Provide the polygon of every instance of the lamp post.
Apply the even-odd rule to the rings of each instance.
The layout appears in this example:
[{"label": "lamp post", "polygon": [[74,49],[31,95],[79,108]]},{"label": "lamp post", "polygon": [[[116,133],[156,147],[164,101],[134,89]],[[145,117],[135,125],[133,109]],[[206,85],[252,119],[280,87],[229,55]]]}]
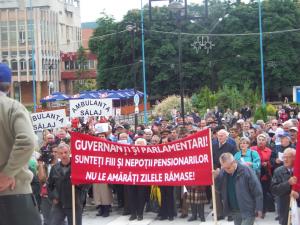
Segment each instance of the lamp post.
[{"label": "lamp post", "polygon": [[261,78],[262,98],[262,102],[263,108],[265,105],[265,96],[264,79],[264,63],[263,46],[263,37],[262,20],[262,15],[261,4],[261,0],[258,0],[259,12],[259,21],[260,39],[260,52],[261,70]]},{"label": "lamp post", "polygon": [[[133,75],[134,79],[134,89],[135,95],[137,92],[137,77],[135,69],[135,46],[134,41],[135,37],[135,33],[137,29],[136,23],[135,25],[134,23],[126,26],[126,30],[130,32],[131,34],[131,55],[132,59],[131,59]],[[138,112],[136,109],[134,113],[135,115],[135,134],[137,129],[138,123]]]},{"label": "lamp post", "polygon": [[180,97],[181,111],[181,115],[183,122],[183,124],[185,124],[185,120],[184,101],[184,91],[183,82],[182,65],[182,30],[181,17],[182,17],[181,13],[183,12],[184,6],[181,2],[177,1],[173,1],[168,6],[170,10],[176,14],[176,24],[178,28],[178,71],[180,86]]},{"label": "lamp post", "polygon": [[30,7],[31,15],[30,13],[31,27],[31,37],[32,55],[32,90],[33,96],[34,112],[36,112],[37,105],[36,92],[36,85],[35,62],[35,43],[34,34],[35,36],[34,29],[34,15],[32,3],[32,0],[30,0],[29,5],[30,3]]},{"label": "lamp post", "polygon": [[148,123],[147,106],[147,98],[146,81],[146,76],[145,59],[145,53],[144,36],[144,15],[143,4],[143,0],[141,0],[141,24],[142,44],[142,66],[143,76],[144,96],[144,124],[147,125]]}]

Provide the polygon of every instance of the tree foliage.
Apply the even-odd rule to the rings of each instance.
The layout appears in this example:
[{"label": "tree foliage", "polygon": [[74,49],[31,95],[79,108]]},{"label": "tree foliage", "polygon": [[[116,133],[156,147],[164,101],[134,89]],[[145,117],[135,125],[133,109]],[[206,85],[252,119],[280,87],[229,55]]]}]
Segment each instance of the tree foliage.
[{"label": "tree foliage", "polygon": [[239,110],[246,105],[250,107],[255,109],[258,104],[259,104],[260,100],[260,94],[258,90],[253,90],[249,88],[249,83],[247,82],[243,85],[243,89],[238,90],[237,86],[230,86],[226,84],[216,92],[212,92],[208,87],[201,88],[198,93],[193,94],[192,98],[192,103],[195,108],[201,112],[204,113],[206,109],[211,109],[216,106],[223,111],[226,111],[227,107],[233,110]]},{"label": "tree foliage", "polygon": [[77,59],[76,61],[78,68],[76,72],[77,80],[74,81],[74,89],[75,93],[76,93],[87,90],[92,90],[96,89],[96,83],[94,79],[87,79],[83,80],[81,79],[85,76],[83,75],[88,72],[87,65],[88,62],[85,50],[84,49],[81,45],[77,51]]},{"label": "tree foliage", "polygon": [[[258,13],[258,4],[252,0],[248,4],[238,1],[231,5],[227,1],[209,0],[209,15],[207,19],[191,21],[182,19],[181,23],[182,33],[182,65],[183,83],[185,94],[190,96],[199,90],[208,87],[217,93],[220,88],[226,93],[219,93],[218,98],[222,99],[232,107],[237,107],[241,104],[239,95],[245,97],[244,101],[255,104],[258,91],[254,91],[255,95],[248,94],[247,89],[252,90],[261,89],[261,82]],[[102,14],[98,21],[98,26],[94,33],[94,37],[89,41],[90,48],[98,57],[98,75],[97,82],[98,88],[129,88],[134,86],[134,70],[137,74],[137,84],[139,89],[143,88],[142,77],[141,54],[141,31],[137,30],[134,41],[136,61],[131,64],[131,34],[124,29],[130,23],[140,24],[140,10],[130,10],[121,22],[116,22],[112,17]],[[180,87],[178,72],[178,33],[179,29],[174,18],[170,17],[170,10],[166,7],[154,7],[151,14],[155,20],[150,22],[146,13],[145,18],[145,41],[147,88],[150,99],[159,99],[172,94],[179,94]],[[299,74],[300,68],[300,31],[290,32],[264,33],[263,37],[265,73],[265,90],[267,98],[274,96],[279,96],[283,89],[295,85],[300,85],[300,78]],[[262,2],[263,16],[263,32],[272,32],[299,28],[300,20],[300,13],[299,4],[291,0],[271,0]],[[198,34],[205,34],[209,32],[216,34],[232,34],[224,36],[211,36],[210,39],[215,45],[209,53],[203,48],[197,53],[190,45],[195,42]],[[191,4],[188,9],[192,14],[203,15],[204,9],[203,5]],[[231,99],[235,96],[236,102],[228,101],[227,90],[232,94]],[[145,11],[150,10],[145,5]],[[244,87],[245,82],[249,87]],[[210,103],[206,103],[207,109]]]}]

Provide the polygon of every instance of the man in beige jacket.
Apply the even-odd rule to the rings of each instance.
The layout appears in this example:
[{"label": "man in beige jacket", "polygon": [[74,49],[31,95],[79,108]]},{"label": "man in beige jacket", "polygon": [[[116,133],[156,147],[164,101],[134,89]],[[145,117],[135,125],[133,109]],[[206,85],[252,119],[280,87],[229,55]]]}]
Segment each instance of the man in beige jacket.
[{"label": "man in beige jacket", "polygon": [[17,101],[14,100],[6,96],[11,86],[11,71],[6,64],[0,63],[0,216],[0,225],[41,225],[41,220],[32,192],[30,184],[33,176],[29,170],[27,164],[34,150],[35,142],[34,134],[29,114],[25,107]]}]

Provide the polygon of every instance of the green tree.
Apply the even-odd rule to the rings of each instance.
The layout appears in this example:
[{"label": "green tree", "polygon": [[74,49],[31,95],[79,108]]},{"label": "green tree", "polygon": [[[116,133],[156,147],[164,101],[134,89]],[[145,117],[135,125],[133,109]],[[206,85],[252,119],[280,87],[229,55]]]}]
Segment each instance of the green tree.
[{"label": "green tree", "polygon": [[80,46],[77,52],[77,58],[76,62],[78,69],[77,68],[76,74],[77,80],[74,81],[74,90],[76,93],[87,90],[91,90],[96,89],[96,83],[94,79],[83,79],[84,77],[89,71],[87,68],[88,61],[87,58],[85,50],[83,47],[84,46]]},{"label": "green tree", "polygon": [[[211,0],[209,4],[209,15],[207,19],[191,21],[182,19],[181,23],[182,31],[182,63],[183,85],[186,95],[190,96],[206,86],[216,92],[226,85],[233,91],[232,87],[236,87],[235,93],[245,90],[244,96],[247,104],[255,105],[261,89],[260,53],[259,43],[258,6],[256,2],[252,1],[245,3],[238,1],[231,5],[227,1]],[[106,14],[102,14],[98,21],[98,26],[89,44],[91,50],[98,56],[98,71],[97,84],[98,88],[129,88],[134,86],[134,79],[132,71],[136,69],[138,89],[142,89],[142,74],[140,61],[141,57],[141,34],[139,28],[135,34],[135,50],[136,62],[131,64],[131,34],[124,29],[128,23],[136,23],[139,27],[140,21],[140,10],[131,10],[124,17],[122,21],[118,22]],[[178,27],[175,20],[170,20],[170,10],[166,7],[154,7],[151,14],[155,20],[150,23],[148,16],[145,16],[145,40],[146,60],[147,88],[150,99],[159,99],[172,94],[179,94],[180,87],[178,72]],[[265,91],[267,98],[278,95],[287,87],[294,85],[300,85],[300,77],[298,73],[300,69],[300,31],[288,32],[264,33]],[[300,13],[299,4],[291,0],[271,0],[262,2],[263,16],[263,28],[265,32],[270,32],[298,28],[300,23]],[[201,49],[198,54],[191,46],[197,38],[197,34],[206,34],[210,32],[217,34],[229,34],[225,36],[209,36],[215,46],[207,53],[206,49]],[[188,11],[194,15],[203,15],[204,9],[203,5],[191,4]],[[239,106],[239,102],[232,102],[233,106]],[[244,86],[245,82],[247,86],[248,96]],[[230,14],[225,19],[225,14]],[[145,11],[149,10],[146,5]],[[220,22],[219,18],[224,18]],[[225,98],[224,94],[219,94]],[[206,40],[206,36],[202,37]]]}]

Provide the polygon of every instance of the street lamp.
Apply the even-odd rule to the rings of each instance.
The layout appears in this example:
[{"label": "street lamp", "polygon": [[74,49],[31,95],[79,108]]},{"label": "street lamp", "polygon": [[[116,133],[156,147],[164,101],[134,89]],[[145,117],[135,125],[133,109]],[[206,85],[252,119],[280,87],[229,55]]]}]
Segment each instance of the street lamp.
[{"label": "street lamp", "polygon": [[[134,46],[135,32],[137,31],[137,27],[135,23],[131,23],[133,24],[128,24],[125,29],[131,33],[131,53],[132,61],[131,59],[133,75],[134,79],[134,92],[136,95],[137,91],[137,77],[135,69],[135,44]],[[135,109],[134,115],[135,113],[135,134],[137,129],[138,123],[138,113]]]},{"label": "street lamp", "polygon": [[51,95],[52,93],[53,88],[54,90],[54,84],[51,80],[51,73],[53,69],[56,69],[56,65],[55,65],[51,63],[47,64],[49,63],[45,63],[44,66],[46,66],[48,68],[49,72],[49,76],[48,89],[48,94]]},{"label": "street lamp", "polygon": [[218,20],[210,30],[209,33],[210,35],[218,25],[219,23],[223,21],[223,19],[228,17],[229,15],[230,14],[225,14],[224,16],[219,18]]},{"label": "street lamp", "polygon": [[183,75],[181,71],[182,61],[182,39],[181,35],[182,31],[182,26],[181,21],[182,13],[185,8],[181,1],[172,1],[168,6],[169,9],[176,14],[176,24],[178,28],[178,71],[180,86],[181,112],[182,120],[183,118],[183,122],[185,125],[185,121],[184,100],[184,96],[183,79]]}]

